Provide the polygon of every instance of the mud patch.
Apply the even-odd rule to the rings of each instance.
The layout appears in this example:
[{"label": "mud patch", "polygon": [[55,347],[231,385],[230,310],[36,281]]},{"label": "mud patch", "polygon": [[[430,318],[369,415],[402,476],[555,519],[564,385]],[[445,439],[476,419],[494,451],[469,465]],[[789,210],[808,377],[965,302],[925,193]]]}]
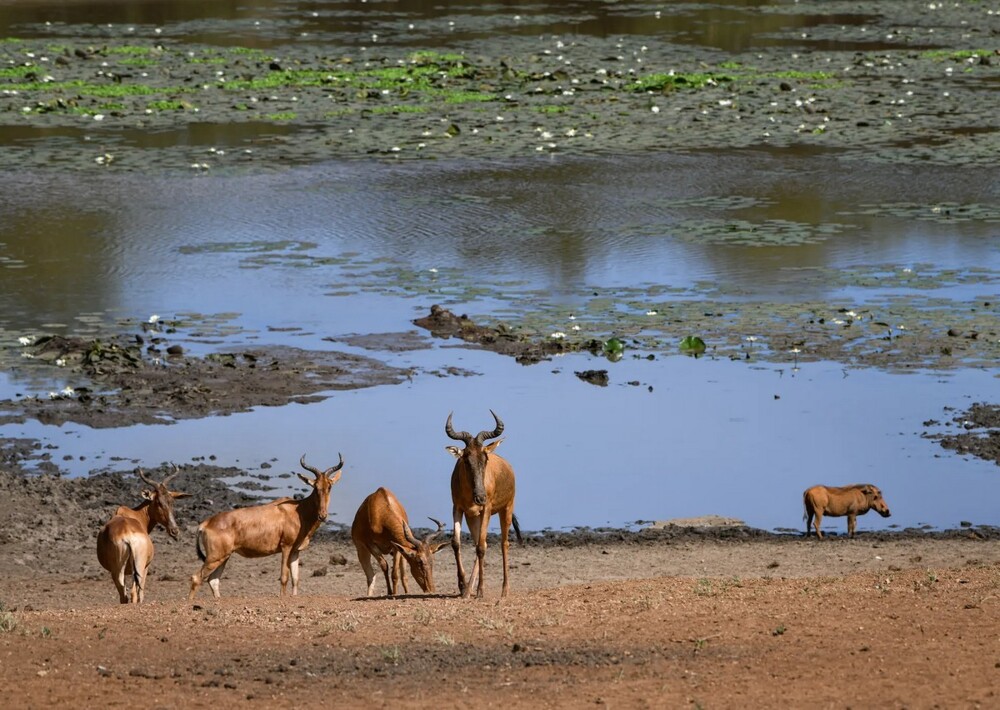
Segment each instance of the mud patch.
[{"label": "mud patch", "polygon": [[[970,455],[1000,465],[1000,404],[976,403],[964,412],[952,416],[947,426],[959,427],[963,431],[952,433],[924,433],[923,437],[938,441],[943,448],[954,451],[961,455]],[[925,421],[924,426],[934,426],[940,423],[934,420]]]},{"label": "mud patch", "polygon": [[105,341],[48,335],[23,348],[36,373],[74,383],[43,397],[33,395],[0,402],[0,423],[23,422],[30,417],[48,425],[74,422],[97,428],[160,423],[246,411],[256,406],[280,406],[293,402],[301,403],[323,399],[331,391],[403,382],[409,373],[370,358],[333,351],[311,351],[279,346],[216,352],[201,357],[189,356],[182,345],[162,343],[162,338],[122,334]]}]

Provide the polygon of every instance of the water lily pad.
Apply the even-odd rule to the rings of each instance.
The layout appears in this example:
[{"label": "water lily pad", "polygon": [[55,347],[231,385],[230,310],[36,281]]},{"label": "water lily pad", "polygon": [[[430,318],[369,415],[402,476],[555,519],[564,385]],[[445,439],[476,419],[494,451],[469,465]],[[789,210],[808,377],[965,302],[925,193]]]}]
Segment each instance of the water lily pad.
[{"label": "water lily pad", "polygon": [[704,353],[706,349],[706,344],[703,339],[697,336],[687,336],[680,342],[680,350],[686,354],[697,355]]}]

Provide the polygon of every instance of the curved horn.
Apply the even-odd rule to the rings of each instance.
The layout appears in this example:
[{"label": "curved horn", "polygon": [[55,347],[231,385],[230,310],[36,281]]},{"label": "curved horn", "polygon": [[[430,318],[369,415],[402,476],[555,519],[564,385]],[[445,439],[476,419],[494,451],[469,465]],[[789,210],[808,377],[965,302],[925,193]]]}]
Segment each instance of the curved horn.
[{"label": "curved horn", "polygon": [[136,471],[141,480],[154,488],[156,488],[158,484],[147,477],[141,467],[137,467]]},{"label": "curved horn", "polygon": [[469,443],[472,438],[468,432],[464,431],[456,433],[452,427],[452,419],[453,413],[450,412],[446,422],[445,429],[446,434],[449,438]]},{"label": "curved horn", "polygon": [[300,464],[302,467],[304,469],[318,477],[323,473],[320,470],[305,463],[305,455],[304,453],[300,459]]},{"label": "curved horn", "polygon": [[327,474],[331,474],[336,472],[343,468],[344,462],[341,452],[338,452],[339,462],[337,466],[331,468],[326,471]]},{"label": "curved horn", "polygon": [[419,549],[420,544],[413,534],[408,524],[404,523],[403,526],[404,535],[406,539],[415,549]]},{"label": "curved horn", "polygon": [[438,526],[437,530],[430,533],[425,537],[424,542],[429,545],[442,531],[444,528],[444,524],[440,521],[429,516],[429,519],[433,522]]},{"label": "curved horn", "polygon": [[480,445],[487,439],[493,439],[499,437],[502,433],[504,429],[504,424],[491,408],[490,412],[494,418],[497,426],[493,432],[482,431],[477,435],[476,440]]},{"label": "curved horn", "polygon": [[173,467],[173,472],[163,479],[162,485],[167,486],[180,472],[178,466],[175,464],[171,464]]}]

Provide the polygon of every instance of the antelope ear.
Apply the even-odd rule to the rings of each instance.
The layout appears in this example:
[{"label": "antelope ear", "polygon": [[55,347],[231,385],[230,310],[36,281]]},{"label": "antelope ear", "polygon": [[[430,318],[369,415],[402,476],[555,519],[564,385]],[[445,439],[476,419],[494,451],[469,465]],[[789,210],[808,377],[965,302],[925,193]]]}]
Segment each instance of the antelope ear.
[{"label": "antelope ear", "polygon": [[451,544],[449,541],[439,543],[432,548],[432,554],[435,554],[445,547]]},{"label": "antelope ear", "polygon": [[315,483],[313,479],[308,478],[300,473],[297,473],[297,475],[303,482],[312,487],[315,487]]},{"label": "antelope ear", "polygon": [[504,440],[504,438],[500,438],[490,443],[484,447],[487,452],[490,453],[494,451]]},{"label": "antelope ear", "polygon": [[461,458],[462,452],[458,447],[449,445],[445,447],[447,451],[457,458]]},{"label": "antelope ear", "polygon": [[193,494],[188,493],[184,492],[171,491],[170,494],[174,499],[193,497]]},{"label": "antelope ear", "polygon": [[396,541],[392,541],[392,544],[408,559],[412,559],[416,553],[413,551],[403,546]]},{"label": "antelope ear", "polygon": [[148,500],[153,500],[155,496],[155,491],[147,489],[144,489],[140,494],[143,499]]},{"label": "antelope ear", "polygon": [[336,483],[340,480],[341,476],[341,472],[339,470],[334,476],[330,477],[330,484],[332,485]]}]

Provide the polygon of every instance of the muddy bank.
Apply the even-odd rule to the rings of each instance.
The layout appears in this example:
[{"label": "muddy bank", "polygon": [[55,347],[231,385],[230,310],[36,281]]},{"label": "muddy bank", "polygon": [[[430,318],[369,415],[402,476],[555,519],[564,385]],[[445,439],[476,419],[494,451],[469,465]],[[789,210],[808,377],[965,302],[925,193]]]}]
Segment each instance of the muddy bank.
[{"label": "muddy bank", "polygon": [[232,352],[223,348],[202,356],[186,352],[182,336],[166,322],[152,331],[147,327],[138,333],[116,333],[103,340],[45,335],[20,347],[20,357],[29,361],[35,375],[75,382],[46,396],[24,396],[0,402],[0,424],[36,419],[47,424],[78,423],[97,428],[142,424],[168,423],[173,420],[226,415],[260,406],[280,406],[290,403],[315,401],[331,391],[403,382],[408,373],[371,358],[334,351],[306,351],[290,347],[241,348]]},{"label": "muddy bank", "polygon": [[[156,168],[194,172],[264,170],[328,159],[375,158],[391,159],[496,158],[729,149],[758,146],[829,152],[847,158],[992,167],[1000,144],[993,88],[1000,74],[996,45],[1000,16],[979,3],[910,3],[851,3],[847,15],[831,14],[829,3],[759,8],[759,12],[786,16],[784,26],[766,35],[772,41],[728,53],[641,33],[619,36],[545,33],[524,34],[486,14],[463,17],[470,40],[393,44],[391,29],[361,45],[316,35],[261,48],[194,43],[181,28],[70,25],[46,27],[49,37],[7,37],[0,42],[0,126],[4,127],[0,156],[20,169],[129,170]],[[206,20],[198,36],[226,36],[225,22]],[[632,10],[652,17],[661,7],[652,3]]]}]

